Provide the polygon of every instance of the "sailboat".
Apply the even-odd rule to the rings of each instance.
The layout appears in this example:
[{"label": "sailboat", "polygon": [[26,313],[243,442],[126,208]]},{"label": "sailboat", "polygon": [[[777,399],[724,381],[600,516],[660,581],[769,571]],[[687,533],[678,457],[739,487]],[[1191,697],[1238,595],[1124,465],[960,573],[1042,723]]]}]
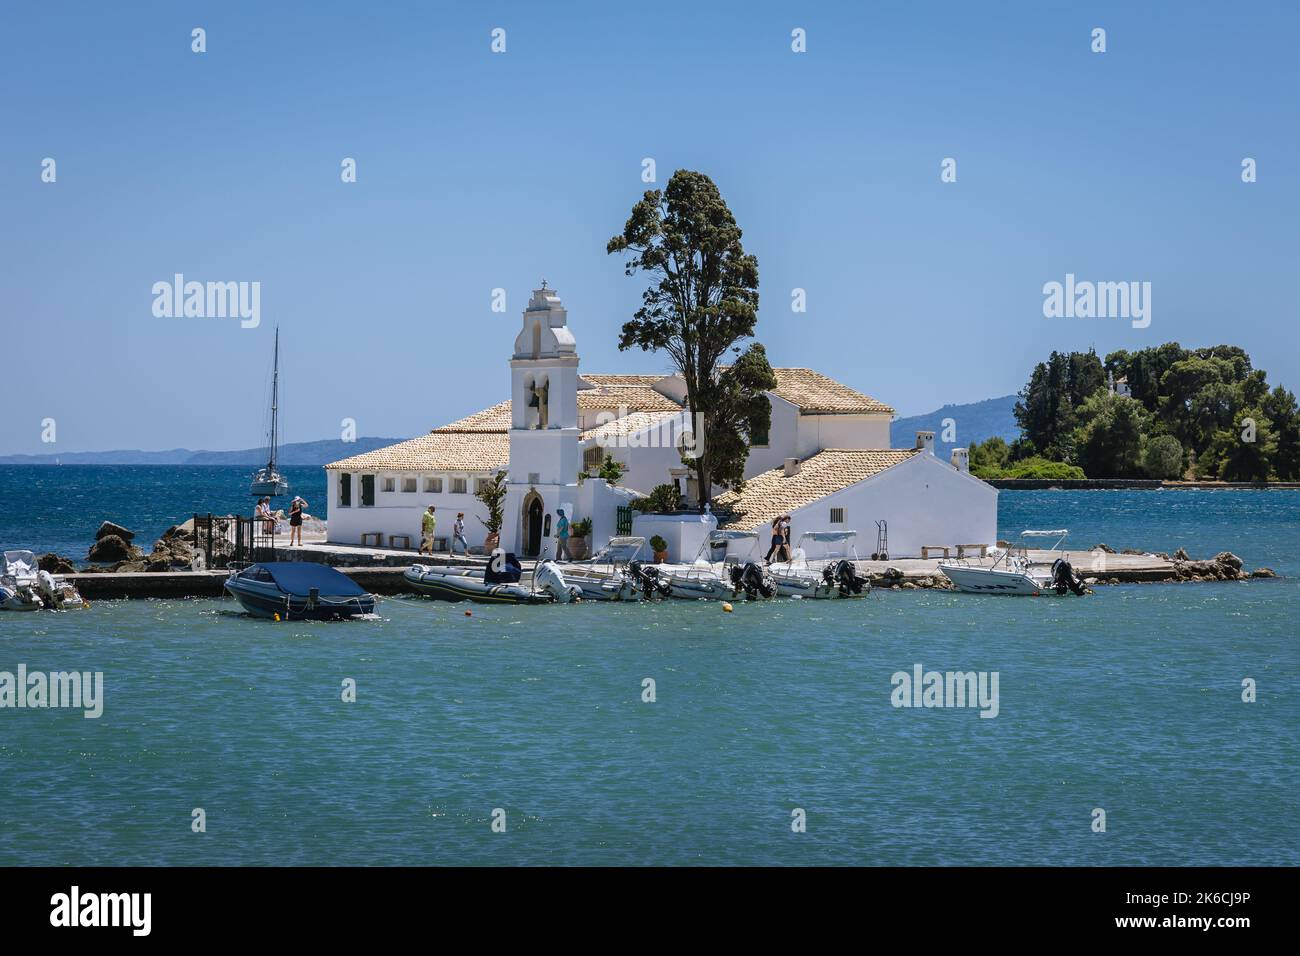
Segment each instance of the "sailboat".
[{"label": "sailboat", "polygon": [[277,426],[278,422],[278,325],[275,332],[275,344],[271,401],[271,421],[270,425],[268,463],[254,474],[250,487],[250,494],[255,497],[288,495],[290,488],[287,479],[278,472],[276,461],[278,446]]}]

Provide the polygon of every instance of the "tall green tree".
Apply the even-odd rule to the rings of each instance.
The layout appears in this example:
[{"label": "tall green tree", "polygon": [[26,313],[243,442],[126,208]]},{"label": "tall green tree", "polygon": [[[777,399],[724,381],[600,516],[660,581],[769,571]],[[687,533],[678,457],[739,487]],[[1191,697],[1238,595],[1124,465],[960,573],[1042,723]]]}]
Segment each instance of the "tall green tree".
[{"label": "tall green tree", "polygon": [[[744,251],[741,229],[713,181],[703,173],[678,169],[663,190],[648,190],[634,207],[621,232],[607,242],[607,254],[632,252],[625,264],[625,275],[647,274],[652,279],[633,318],[622,326],[618,348],[667,352],[686,384],[688,406],[694,422],[704,424],[704,436],[695,435],[696,454],[682,458],[695,472],[704,506],[715,483],[727,487],[741,486],[749,435],[765,433],[770,426],[770,403],[763,391],[777,385],[761,345],[753,343],[742,351],[740,343],[754,335],[759,299],[758,260]],[[723,360],[730,353],[738,358],[725,368]]]},{"label": "tall green tree", "polygon": [[1143,439],[1151,426],[1152,415],[1134,399],[1113,394],[1103,389],[1093,394],[1079,410],[1080,425],[1075,441],[1077,462],[1090,477],[1130,478],[1143,476]]},{"label": "tall green tree", "polygon": [[1181,478],[1184,473],[1183,452],[1182,447],[1175,437],[1167,435],[1156,435],[1147,442],[1142,453],[1143,470],[1152,478],[1170,480]]},{"label": "tall green tree", "polygon": [[1295,395],[1279,385],[1264,398],[1261,404],[1276,439],[1276,446],[1272,461],[1274,472],[1280,480],[1300,480],[1300,408]]},{"label": "tall green tree", "polygon": [[1053,460],[1072,461],[1074,457],[1073,440],[1078,423],[1077,410],[1092,394],[1105,387],[1106,375],[1100,359],[1092,350],[1086,353],[1051,353],[1047,362],[1038,363],[1013,410],[1025,441],[1014,446],[1015,457],[1022,457],[1026,454],[1039,454]]},{"label": "tall green tree", "polygon": [[1205,453],[1198,462],[1198,467],[1204,475],[1227,481],[1267,481],[1272,475],[1272,460],[1277,452],[1277,439],[1264,412],[1258,408],[1247,408],[1239,411],[1229,425],[1215,432]]}]

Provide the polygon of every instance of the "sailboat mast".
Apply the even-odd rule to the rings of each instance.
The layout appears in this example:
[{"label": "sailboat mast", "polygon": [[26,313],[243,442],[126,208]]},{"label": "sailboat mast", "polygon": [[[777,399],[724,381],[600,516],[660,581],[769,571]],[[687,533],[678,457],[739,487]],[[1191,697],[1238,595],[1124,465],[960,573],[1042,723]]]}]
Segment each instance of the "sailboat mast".
[{"label": "sailboat mast", "polygon": [[271,408],[272,416],[270,438],[270,454],[269,467],[273,472],[276,464],[277,441],[278,395],[278,325],[275,331],[275,339],[273,369],[272,403]]}]

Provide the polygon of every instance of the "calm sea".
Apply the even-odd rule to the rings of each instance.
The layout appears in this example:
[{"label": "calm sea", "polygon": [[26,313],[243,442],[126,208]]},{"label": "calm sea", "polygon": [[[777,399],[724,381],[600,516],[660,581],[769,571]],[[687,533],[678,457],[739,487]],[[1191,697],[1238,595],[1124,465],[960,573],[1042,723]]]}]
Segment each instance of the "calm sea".
[{"label": "calm sea", "polygon": [[[1225,548],[1287,577],[1233,584],[1113,586],[1085,599],[988,598],[940,592],[886,592],[860,601],[739,604],[731,615],[708,603],[474,609],[398,598],[381,602],[381,621],[340,624],[276,624],[244,618],[226,601],[100,602],[84,613],[0,615],[0,669],[103,671],[105,708],[98,720],[70,710],[0,710],[0,864],[768,863],[781,864],[1295,864],[1300,862],[1300,668],[1296,623],[1300,600],[1300,492],[1016,492],[1000,496],[1003,536],[1031,527],[1072,527],[1075,543],[1212,553]],[[187,513],[242,506],[243,469],[0,469],[0,540],[6,547],[83,548],[101,518],[113,517],[150,538]],[[983,720],[976,709],[894,709],[890,676],[919,664],[926,669],[998,672],[999,714]],[[1257,702],[1242,703],[1242,679],[1256,681]],[[195,807],[206,811],[206,833],[191,832]],[[356,680],[356,703],[339,699],[345,679]],[[1092,832],[1094,809],[1106,811],[1106,833]],[[806,833],[791,830],[795,811],[806,813]],[[490,827],[497,808],[505,811],[505,833]],[[655,702],[643,702],[644,679],[654,680]]]}]

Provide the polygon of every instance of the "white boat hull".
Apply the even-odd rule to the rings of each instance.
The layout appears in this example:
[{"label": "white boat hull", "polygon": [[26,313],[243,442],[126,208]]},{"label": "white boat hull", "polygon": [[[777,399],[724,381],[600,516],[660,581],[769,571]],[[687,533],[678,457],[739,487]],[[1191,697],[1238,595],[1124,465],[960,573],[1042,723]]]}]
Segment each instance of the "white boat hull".
[{"label": "white boat hull", "polygon": [[838,585],[828,584],[820,577],[801,577],[772,575],[778,596],[808,599],[830,599],[864,597],[868,592],[870,587],[866,587],[858,594],[842,592]]},{"label": "white boat hull", "polygon": [[1017,596],[1037,596],[1049,589],[1049,582],[1044,578],[1035,577],[1026,572],[999,569],[940,564],[939,568],[960,591],[971,593]]},{"label": "white boat hull", "polygon": [[585,569],[577,570],[569,566],[560,566],[566,584],[579,588],[582,600],[615,601],[639,601],[643,598],[633,581],[621,573],[606,575],[591,572]]},{"label": "white boat hull", "polygon": [[728,583],[713,575],[705,573],[672,574],[669,580],[670,596],[677,598],[691,600],[730,600],[735,598],[735,589]]}]

